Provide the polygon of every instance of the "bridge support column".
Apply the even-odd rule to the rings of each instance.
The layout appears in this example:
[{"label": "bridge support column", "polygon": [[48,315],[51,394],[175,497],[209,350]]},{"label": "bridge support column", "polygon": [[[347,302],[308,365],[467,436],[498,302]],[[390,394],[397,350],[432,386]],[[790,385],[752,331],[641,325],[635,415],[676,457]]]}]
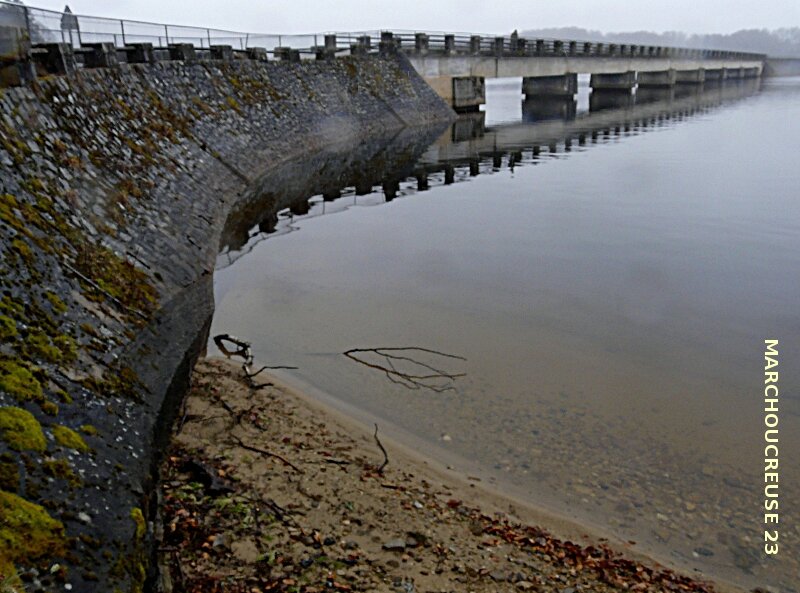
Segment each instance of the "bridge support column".
[{"label": "bridge support column", "polygon": [[702,84],[705,80],[705,70],[701,68],[694,70],[681,70],[676,72],[676,82],[679,84]]},{"label": "bridge support column", "polygon": [[742,74],[743,78],[755,78],[760,76],[760,68],[756,67],[750,68],[742,68],[743,72]]},{"label": "bridge support column", "polygon": [[627,72],[604,74],[591,74],[590,85],[592,89],[608,91],[625,91],[630,92],[636,82],[636,71],[627,71]]},{"label": "bridge support column", "polygon": [[524,77],[522,81],[522,90],[526,97],[537,97],[541,96],[552,97],[572,97],[577,91],[577,74],[571,73],[566,73],[568,74],[557,76]]},{"label": "bridge support column", "polygon": [[637,72],[637,82],[639,87],[672,87],[676,82],[676,71],[672,69],[660,71]]},{"label": "bridge support column", "polygon": [[737,79],[742,78],[743,68],[738,67],[736,68],[725,68],[725,79]]},{"label": "bridge support column", "polygon": [[456,77],[452,79],[452,105],[455,111],[477,111],[481,105],[485,103],[485,81],[483,77]]},{"label": "bridge support column", "polygon": [[483,77],[461,77],[439,76],[437,77],[426,77],[425,80],[433,89],[442,98],[457,112],[463,112],[478,111],[480,106],[485,103],[485,82]]},{"label": "bridge support column", "polygon": [[718,69],[709,69],[705,70],[705,82],[716,82],[724,80],[725,76],[725,68],[720,68]]}]

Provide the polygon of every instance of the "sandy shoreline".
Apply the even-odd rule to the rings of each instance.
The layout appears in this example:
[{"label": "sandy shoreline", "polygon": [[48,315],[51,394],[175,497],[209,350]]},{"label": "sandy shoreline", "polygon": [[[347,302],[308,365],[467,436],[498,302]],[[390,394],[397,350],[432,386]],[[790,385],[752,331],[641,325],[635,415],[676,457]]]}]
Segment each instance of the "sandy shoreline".
[{"label": "sandy shoreline", "polygon": [[382,433],[378,434],[390,461],[381,474],[377,469],[385,459],[374,437],[373,428],[347,414],[272,377],[260,375],[258,380],[272,385],[255,391],[240,380],[241,368],[225,360],[209,359],[199,362],[168,460],[162,468],[164,505],[164,563],[170,565],[175,590],[200,591],[510,591],[523,590],[571,593],[578,591],[742,591],[730,584],[698,582],[668,570],[627,543],[608,539],[600,532],[510,497],[427,457]]}]

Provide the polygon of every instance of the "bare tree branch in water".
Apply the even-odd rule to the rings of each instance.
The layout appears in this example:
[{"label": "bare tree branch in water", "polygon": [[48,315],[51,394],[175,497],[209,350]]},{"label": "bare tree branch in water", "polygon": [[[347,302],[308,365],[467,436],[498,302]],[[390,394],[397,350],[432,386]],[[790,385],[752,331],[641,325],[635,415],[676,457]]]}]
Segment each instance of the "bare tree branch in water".
[{"label": "bare tree branch in water", "polygon": [[[421,347],[380,347],[376,348],[359,348],[351,349],[343,353],[347,357],[356,362],[373,369],[383,372],[389,381],[411,390],[428,389],[437,393],[454,390],[453,382],[458,378],[464,377],[467,373],[455,373],[446,371],[420,359],[420,355],[426,354],[455,360],[466,361],[466,358]],[[409,365],[416,370],[402,370],[398,368],[401,363]],[[374,362],[367,359],[371,355],[378,358],[378,362]]]},{"label": "bare tree branch in water", "polygon": [[[242,366],[247,382],[252,389],[260,389],[272,385],[272,383],[256,384],[254,378],[259,374],[265,370],[288,369],[295,369],[298,367],[290,366],[264,366],[252,373],[250,369],[254,360],[254,356],[252,352],[250,343],[229,334],[218,334],[212,338],[216,345],[225,356],[229,358],[234,357],[239,357],[245,360]],[[226,343],[234,344],[234,349],[229,348]]]}]

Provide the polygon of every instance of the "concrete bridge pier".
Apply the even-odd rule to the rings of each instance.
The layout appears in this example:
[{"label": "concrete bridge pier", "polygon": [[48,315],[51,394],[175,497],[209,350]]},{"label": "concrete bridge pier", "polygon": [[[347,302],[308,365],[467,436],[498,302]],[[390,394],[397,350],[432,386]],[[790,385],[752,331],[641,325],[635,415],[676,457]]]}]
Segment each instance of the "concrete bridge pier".
[{"label": "concrete bridge pier", "polygon": [[568,73],[563,75],[553,76],[524,77],[522,81],[522,89],[526,98],[541,97],[572,97],[577,91],[578,82],[576,73]]},{"label": "concrete bridge pier", "polygon": [[725,80],[732,79],[738,79],[743,78],[743,74],[744,68],[738,67],[734,68],[725,68]]},{"label": "concrete bridge pier", "polygon": [[637,83],[639,88],[661,88],[673,86],[676,82],[676,72],[673,68],[668,70],[656,71],[641,71],[637,73]]},{"label": "concrete bridge pier", "polygon": [[717,69],[709,69],[705,70],[705,82],[719,82],[725,80],[725,76],[726,68],[719,68]]},{"label": "concrete bridge pier", "polygon": [[467,112],[478,111],[481,105],[485,104],[485,81],[484,77],[471,76],[463,77],[441,76],[437,77],[426,77],[425,79],[438,95],[444,99],[456,112]]},{"label": "concrete bridge pier", "polygon": [[593,90],[612,91],[617,91],[629,93],[636,83],[636,71],[625,71],[627,72],[600,74],[591,74],[590,85]]},{"label": "concrete bridge pier", "polygon": [[705,72],[703,68],[692,70],[680,70],[676,72],[676,84],[702,84],[705,80]]}]

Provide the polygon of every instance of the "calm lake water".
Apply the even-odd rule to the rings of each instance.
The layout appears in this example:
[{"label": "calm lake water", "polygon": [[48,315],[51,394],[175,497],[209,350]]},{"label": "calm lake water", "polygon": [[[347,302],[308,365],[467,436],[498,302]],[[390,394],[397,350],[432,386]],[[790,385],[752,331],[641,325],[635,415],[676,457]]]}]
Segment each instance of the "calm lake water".
[{"label": "calm lake water", "polygon": [[[486,113],[462,119],[424,150],[409,151],[417,162],[393,168],[390,157],[364,163],[359,175],[320,169],[307,173],[339,180],[325,195],[297,195],[298,203],[221,251],[215,278],[217,309],[211,333],[231,333],[252,341],[259,361],[299,366],[290,376],[413,438],[417,447],[536,503],[604,529],[683,568],[745,586],[800,591],[800,397],[800,165],[800,79],[775,79],[758,86],[750,83],[630,97],[590,95],[584,79],[576,103],[522,103],[519,80],[489,83]],[[763,405],[764,339],[780,339],[780,552],[776,559],[763,554]],[[342,355],[351,348],[416,347],[464,357],[465,361],[418,350],[356,353],[354,358],[389,369],[386,373]],[[413,375],[463,375],[428,379],[402,378],[391,371]]]}]

